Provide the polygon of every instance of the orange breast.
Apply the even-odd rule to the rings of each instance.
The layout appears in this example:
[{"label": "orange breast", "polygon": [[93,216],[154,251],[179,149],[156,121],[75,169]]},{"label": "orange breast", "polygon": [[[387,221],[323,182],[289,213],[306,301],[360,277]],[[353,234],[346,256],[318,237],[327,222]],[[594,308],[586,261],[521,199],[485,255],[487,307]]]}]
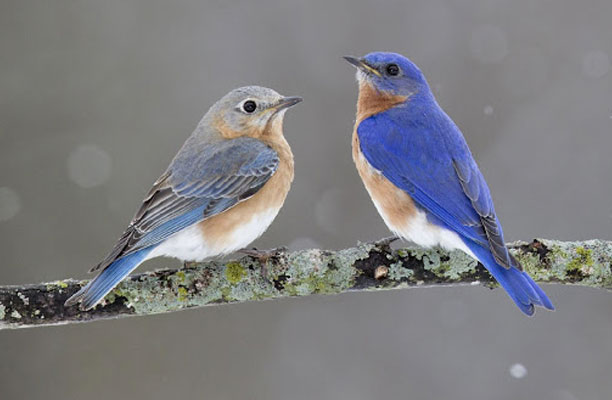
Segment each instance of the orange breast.
[{"label": "orange breast", "polygon": [[271,213],[275,214],[282,206],[289,191],[294,175],[294,166],[293,155],[288,144],[282,135],[282,121],[277,121],[269,129],[276,131],[259,138],[278,153],[280,162],[277,171],[255,195],[224,212],[201,222],[200,226],[205,241],[213,248],[227,248],[229,241],[233,240],[233,233],[242,225],[249,222],[253,217]]},{"label": "orange breast", "polygon": [[357,106],[357,111],[356,126],[365,119],[371,116],[385,111],[406,101],[408,96],[394,95],[379,91],[370,84],[367,80],[364,79],[359,82],[359,94]]},{"label": "orange breast", "polygon": [[366,80],[362,80],[360,84],[359,97],[357,107],[357,116],[352,138],[352,155],[359,174],[369,194],[387,225],[393,232],[401,232],[410,219],[416,215],[416,209],[414,203],[410,196],[402,190],[398,188],[379,172],[374,169],[365,158],[361,152],[357,128],[362,121],[371,116],[385,111],[406,101],[408,97],[388,94],[379,91],[372,87]]},{"label": "orange breast", "polygon": [[360,149],[359,139],[355,128],[353,133],[352,146],[353,159],[357,168],[359,174],[378,211],[381,215],[388,227],[394,232],[399,233],[403,232],[409,222],[416,214],[416,207],[411,197],[405,192],[397,187],[379,172],[374,169],[365,158]]}]

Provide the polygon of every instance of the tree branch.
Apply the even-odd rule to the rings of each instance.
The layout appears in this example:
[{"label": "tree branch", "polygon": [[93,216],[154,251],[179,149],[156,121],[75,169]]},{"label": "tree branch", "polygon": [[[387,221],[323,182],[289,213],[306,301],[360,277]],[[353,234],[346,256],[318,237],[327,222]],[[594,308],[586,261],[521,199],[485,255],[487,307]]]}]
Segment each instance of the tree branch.
[{"label": "tree branch", "polygon": [[[438,249],[428,250],[411,247],[392,251],[385,240],[379,242],[336,251],[314,249],[292,252],[279,251],[262,266],[258,260],[250,257],[224,262],[208,262],[178,269],[159,270],[132,276],[124,281],[107,296],[104,303],[89,311],[82,311],[75,307],[64,307],[64,301],[87,282],[70,279],[56,282],[21,286],[0,286],[0,329],[65,324],[140,315],[149,315],[211,305],[317,294],[334,294],[351,291],[366,291],[413,287],[481,284],[490,287],[496,286],[488,272],[479,264],[461,252],[446,252]],[[529,243],[517,242],[509,245],[511,251],[535,280],[542,283],[570,284],[612,289],[612,242],[593,240],[581,242],[565,242],[549,240],[535,240]]]}]

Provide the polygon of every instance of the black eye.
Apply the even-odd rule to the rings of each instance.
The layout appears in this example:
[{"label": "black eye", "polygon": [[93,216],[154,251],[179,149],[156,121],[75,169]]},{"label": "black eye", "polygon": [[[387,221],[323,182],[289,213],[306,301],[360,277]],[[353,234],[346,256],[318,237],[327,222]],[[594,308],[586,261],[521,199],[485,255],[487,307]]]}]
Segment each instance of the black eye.
[{"label": "black eye", "polygon": [[387,64],[386,70],[387,74],[391,76],[396,76],[399,74],[400,70],[398,65],[396,64],[389,64],[388,66]]},{"label": "black eye", "polygon": [[242,107],[245,112],[250,114],[251,113],[252,113],[256,110],[257,106],[254,100],[249,100],[245,102],[244,103]]}]

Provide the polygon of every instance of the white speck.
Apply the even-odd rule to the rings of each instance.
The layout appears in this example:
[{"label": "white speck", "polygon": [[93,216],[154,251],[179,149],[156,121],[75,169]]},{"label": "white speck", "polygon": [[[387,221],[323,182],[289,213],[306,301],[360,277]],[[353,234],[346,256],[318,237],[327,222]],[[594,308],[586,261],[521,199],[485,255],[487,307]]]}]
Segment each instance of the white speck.
[{"label": "white speck", "polygon": [[509,368],[509,372],[511,376],[517,379],[521,379],[527,376],[528,371],[524,365],[519,363],[515,363]]},{"label": "white speck", "polygon": [[585,55],[582,61],[582,71],[584,75],[590,78],[600,78],[604,76],[609,72],[610,66],[610,60],[608,56],[605,52],[601,51],[592,51]]},{"label": "white speck", "polygon": [[81,187],[86,188],[92,188],[103,184],[109,179],[111,170],[111,158],[105,151],[93,145],[83,145],[72,151],[68,158],[67,165],[69,177],[72,181]]},{"label": "white speck", "polygon": [[505,32],[498,27],[489,25],[484,25],[476,28],[472,33],[469,45],[470,50],[473,56],[479,61],[483,63],[499,63],[505,58],[508,53],[508,46]]},{"label": "white speck", "polygon": [[16,192],[10,188],[6,187],[0,187],[0,222],[7,221],[16,216],[19,212],[21,208],[20,198]]},{"label": "white speck", "polygon": [[26,297],[23,293],[19,292],[17,292],[17,295],[22,301],[26,306],[29,305],[29,298]]},{"label": "white speck", "polygon": [[476,280],[478,281],[474,281],[469,284],[472,286],[476,286],[480,285],[480,281]]},{"label": "white speck", "polygon": [[20,313],[16,310],[15,310],[10,314],[11,316],[12,317],[16,319],[21,319],[22,317]]},{"label": "white speck", "polygon": [[300,250],[315,249],[320,248],[320,244],[311,238],[307,237],[299,237],[292,241],[287,247],[291,250]]},{"label": "white speck", "polygon": [[485,115],[491,115],[493,112],[493,107],[490,105],[486,105],[488,106],[485,106],[483,111]]}]

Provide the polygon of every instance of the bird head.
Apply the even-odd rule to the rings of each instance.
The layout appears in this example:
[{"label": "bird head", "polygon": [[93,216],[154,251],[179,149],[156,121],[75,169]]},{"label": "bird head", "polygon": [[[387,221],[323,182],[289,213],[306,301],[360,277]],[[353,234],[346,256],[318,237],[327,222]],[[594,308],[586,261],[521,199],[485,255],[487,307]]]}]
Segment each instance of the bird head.
[{"label": "bird head", "polygon": [[303,100],[301,97],[286,97],[269,88],[257,86],[248,86],[232,90],[211,107],[203,121],[209,122],[224,138],[233,138],[242,136],[259,137],[269,134],[282,133],[282,122],[285,111]]},{"label": "bird head", "polygon": [[357,76],[360,85],[368,84],[379,92],[383,92],[388,95],[410,97],[417,93],[429,93],[429,89],[425,77],[417,66],[407,58],[397,53],[381,52],[372,52],[361,58],[346,56],[344,58],[358,69]]}]

